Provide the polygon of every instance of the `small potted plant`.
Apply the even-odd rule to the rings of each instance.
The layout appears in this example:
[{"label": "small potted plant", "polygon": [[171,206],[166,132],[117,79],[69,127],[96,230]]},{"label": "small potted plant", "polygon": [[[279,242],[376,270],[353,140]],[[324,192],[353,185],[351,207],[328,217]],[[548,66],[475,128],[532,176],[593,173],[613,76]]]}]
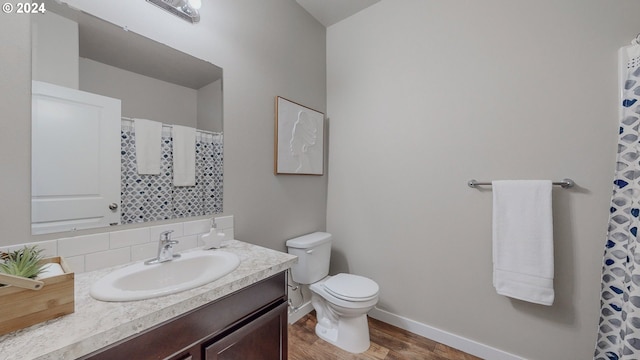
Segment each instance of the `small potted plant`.
[{"label": "small potted plant", "polygon": [[[44,258],[43,251],[34,245],[24,247],[14,251],[0,252],[0,285],[0,302],[2,309],[0,316],[0,336],[7,333],[74,312],[74,274],[63,259],[57,256]],[[61,274],[51,274],[50,267],[55,264],[59,265]],[[48,271],[50,276],[44,276]]]},{"label": "small potted plant", "polygon": [[2,261],[0,261],[0,273],[27,278],[33,279],[41,273],[44,265],[41,261],[43,259],[42,250],[35,246],[26,246],[20,249],[7,253],[2,253]]}]

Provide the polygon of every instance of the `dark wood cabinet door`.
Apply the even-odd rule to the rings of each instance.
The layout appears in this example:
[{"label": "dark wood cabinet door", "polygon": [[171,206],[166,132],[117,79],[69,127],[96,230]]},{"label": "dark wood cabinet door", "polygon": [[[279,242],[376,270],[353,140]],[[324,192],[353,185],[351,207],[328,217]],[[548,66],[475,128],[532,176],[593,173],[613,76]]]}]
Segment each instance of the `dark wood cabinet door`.
[{"label": "dark wood cabinet door", "polygon": [[288,351],[287,342],[287,304],[284,303],[242,327],[205,347],[205,360],[242,360],[246,359],[257,360],[286,360]]}]

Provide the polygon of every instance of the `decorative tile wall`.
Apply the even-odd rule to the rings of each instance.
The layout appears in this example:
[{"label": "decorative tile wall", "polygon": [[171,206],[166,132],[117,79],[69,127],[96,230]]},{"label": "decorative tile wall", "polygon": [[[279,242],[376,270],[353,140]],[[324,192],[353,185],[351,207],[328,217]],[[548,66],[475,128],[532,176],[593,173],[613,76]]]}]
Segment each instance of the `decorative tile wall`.
[{"label": "decorative tile wall", "polygon": [[[158,240],[161,232],[173,229],[172,238],[180,242],[173,248],[178,252],[205,245],[200,239],[200,235],[208,233],[211,225],[211,219],[191,221],[104,233],[63,238],[38,242],[1,247],[1,251],[10,251],[21,248],[26,245],[38,245],[46,256],[62,256],[75,273],[87,272],[155,257],[157,253]],[[234,239],[234,221],[233,216],[214,217],[218,230],[225,233],[225,239]]]},{"label": "decorative tile wall", "polygon": [[147,221],[155,221],[221,213],[223,202],[223,143],[218,137],[198,132],[196,140],[196,163],[195,186],[177,187],[173,185],[173,140],[170,133],[163,133],[161,151],[161,170],[159,175],[140,175],[137,171],[135,144],[135,133],[130,126],[123,125],[121,133],[121,223],[126,224]]}]

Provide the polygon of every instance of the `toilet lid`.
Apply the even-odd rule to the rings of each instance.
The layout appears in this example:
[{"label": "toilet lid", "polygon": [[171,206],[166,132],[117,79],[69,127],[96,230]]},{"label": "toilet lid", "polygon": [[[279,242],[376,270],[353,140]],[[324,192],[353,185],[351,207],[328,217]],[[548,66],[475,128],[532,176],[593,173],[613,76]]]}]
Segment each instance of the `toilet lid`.
[{"label": "toilet lid", "polygon": [[325,281],[323,285],[328,292],[337,298],[349,301],[365,301],[373,298],[378,295],[379,287],[377,283],[370,279],[361,276],[341,273],[334,276]]}]

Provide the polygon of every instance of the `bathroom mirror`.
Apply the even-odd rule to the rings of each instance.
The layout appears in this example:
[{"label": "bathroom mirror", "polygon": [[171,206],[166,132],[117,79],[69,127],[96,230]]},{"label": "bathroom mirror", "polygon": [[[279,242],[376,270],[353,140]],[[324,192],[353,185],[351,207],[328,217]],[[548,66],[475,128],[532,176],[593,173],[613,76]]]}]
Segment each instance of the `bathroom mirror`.
[{"label": "bathroom mirror", "polygon": [[[32,234],[40,234],[222,213],[222,168],[223,154],[222,69],[215,65],[54,1],[46,0],[47,13],[32,15]],[[147,175],[136,171],[136,135],[134,119],[146,119],[162,123],[160,174]],[[173,139],[176,125],[196,128],[196,185],[173,185]]]}]

